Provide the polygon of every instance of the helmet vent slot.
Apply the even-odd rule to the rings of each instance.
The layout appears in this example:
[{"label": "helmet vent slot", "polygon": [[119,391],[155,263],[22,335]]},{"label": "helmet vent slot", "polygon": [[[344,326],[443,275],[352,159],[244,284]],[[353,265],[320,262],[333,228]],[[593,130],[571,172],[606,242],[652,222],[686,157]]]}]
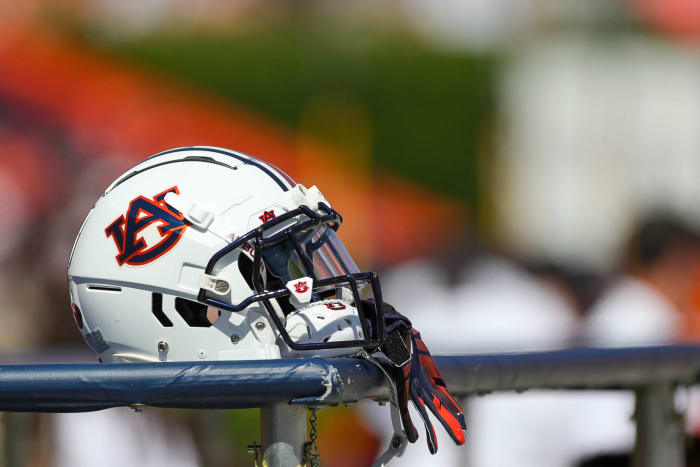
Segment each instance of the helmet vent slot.
[{"label": "helmet vent slot", "polygon": [[173,327],[173,324],[169,318],[164,314],[162,307],[162,294],[158,293],[152,293],[152,313],[161,324],[162,326],[167,327]]},{"label": "helmet vent slot", "polygon": [[177,312],[190,327],[210,327],[212,324],[207,315],[208,306],[207,305],[184,299],[178,297],[175,300],[175,307]]},{"label": "helmet vent slot", "polygon": [[96,285],[88,285],[88,289],[93,291],[114,292],[118,293],[122,291],[121,287],[116,286]]}]

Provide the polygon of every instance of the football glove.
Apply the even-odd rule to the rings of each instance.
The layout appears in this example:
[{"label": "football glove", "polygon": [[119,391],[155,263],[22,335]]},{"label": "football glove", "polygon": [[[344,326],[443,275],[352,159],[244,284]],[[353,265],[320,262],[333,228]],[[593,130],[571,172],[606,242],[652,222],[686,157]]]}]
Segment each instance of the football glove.
[{"label": "football glove", "polygon": [[437,453],[438,445],[434,429],[427,412],[426,406],[440,422],[457,445],[465,444],[465,434],[466,426],[463,413],[459,405],[448,391],[444,381],[432,357],[419,332],[413,328],[410,320],[396,311],[392,306],[385,303],[384,311],[387,339],[380,349],[391,363],[385,363],[386,369],[396,384],[399,408],[403,427],[409,442],[414,443],[418,438],[418,433],[411,419],[408,409],[408,400],[411,400],[418,411],[425,427],[428,447],[431,454]]}]

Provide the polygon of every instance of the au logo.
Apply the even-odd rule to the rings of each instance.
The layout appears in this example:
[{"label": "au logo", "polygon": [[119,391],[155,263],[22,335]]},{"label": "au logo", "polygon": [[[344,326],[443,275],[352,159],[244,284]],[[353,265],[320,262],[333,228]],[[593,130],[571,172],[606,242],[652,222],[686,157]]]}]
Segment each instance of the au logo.
[{"label": "au logo", "polygon": [[302,293],[307,292],[309,288],[306,281],[300,281],[294,284],[293,283],[295,290],[296,293]]},{"label": "au logo", "polygon": [[[119,217],[105,229],[106,237],[112,237],[119,252],[116,259],[120,266],[127,264],[137,266],[148,264],[171,250],[178,242],[186,228],[190,225],[181,213],[166,204],[164,200],[167,193],[179,194],[177,185],[149,199],[141,195],[131,201],[126,214]],[[149,245],[140,233],[154,223],[158,223],[156,229],[161,238],[153,244]]]},{"label": "au logo", "polygon": [[259,217],[258,215],[259,220],[263,223],[264,223],[276,217],[274,210],[265,210]]}]

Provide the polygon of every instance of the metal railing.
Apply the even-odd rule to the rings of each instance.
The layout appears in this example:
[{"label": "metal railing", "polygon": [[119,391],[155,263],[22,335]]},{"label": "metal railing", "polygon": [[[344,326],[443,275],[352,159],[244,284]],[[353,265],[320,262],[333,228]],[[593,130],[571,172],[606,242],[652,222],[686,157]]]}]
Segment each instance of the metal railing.
[{"label": "metal railing", "polygon": [[[293,406],[323,405],[353,402],[368,398],[382,400],[388,397],[382,373],[367,361],[355,358],[311,358],[255,361],[181,362],[130,364],[90,364],[0,365],[0,410],[35,412],[82,412],[121,406],[141,407],[146,406],[208,409],[263,407],[263,424],[264,454],[272,464],[283,451],[288,462],[301,452],[301,445],[306,438],[305,423],[298,423],[299,411]],[[453,395],[465,396],[500,391],[536,389],[626,389],[636,391],[637,441],[634,456],[634,467],[682,467],[684,463],[684,445],[682,419],[674,411],[674,392],[676,387],[693,385],[700,380],[700,345],[601,349],[575,349],[530,353],[448,356],[436,356],[435,360]]]}]

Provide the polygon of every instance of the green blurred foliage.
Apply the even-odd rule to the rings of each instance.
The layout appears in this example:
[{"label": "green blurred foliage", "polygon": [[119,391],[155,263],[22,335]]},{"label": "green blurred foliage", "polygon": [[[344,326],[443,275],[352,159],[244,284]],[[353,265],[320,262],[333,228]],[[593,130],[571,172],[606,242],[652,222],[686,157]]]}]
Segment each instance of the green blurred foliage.
[{"label": "green blurred foliage", "polygon": [[226,435],[225,439],[230,443],[229,448],[229,456],[226,458],[233,462],[227,465],[252,465],[254,455],[248,452],[248,445],[261,444],[260,417],[260,409],[255,408],[253,409],[244,409],[225,411],[223,417],[226,424]]},{"label": "green blurred foliage", "polygon": [[493,82],[496,63],[492,57],[465,53],[436,51],[404,32],[382,32],[289,23],[234,31],[191,31],[187,33],[163,31],[134,39],[104,40],[93,34],[85,36],[110,53],[145,67],[186,81],[279,122],[327,141],[364,165],[363,158],[354,153],[353,142],[313,122],[305,123],[309,107],[320,100],[334,107],[336,115],[328,117],[342,124],[346,103],[352,107],[352,115],[366,116],[365,121],[348,123],[366,127],[368,158],[376,168],[408,178],[474,206],[478,200],[479,151],[492,146],[483,140],[488,133],[494,101]]}]

